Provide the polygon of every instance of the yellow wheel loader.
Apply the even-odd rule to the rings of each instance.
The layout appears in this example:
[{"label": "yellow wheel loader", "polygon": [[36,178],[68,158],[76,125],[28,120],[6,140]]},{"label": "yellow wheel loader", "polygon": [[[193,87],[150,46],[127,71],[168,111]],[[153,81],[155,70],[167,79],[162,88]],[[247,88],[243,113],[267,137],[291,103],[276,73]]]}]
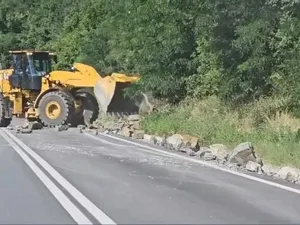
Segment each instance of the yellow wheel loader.
[{"label": "yellow wheel loader", "polygon": [[45,51],[22,51],[10,51],[12,58],[12,68],[0,70],[0,126],[9,126],[13,116],[20,117],[24,117],[31,121],[40,121],[45,126],[54,126],[66,124],[77,125],[83,123],[90,126],[98,117],[100,112],[107,113],[122,113],[129,114],[138,112],[138,107],[133,101],[124,98],[122,92],[125,87],[138,80],[140,76],[128,76],[124,74],[114,73],[109,76],[101,77],[93,67],[79,63],[75,63],[70,71],[52,71],[52,65],[57,59],[55,54]]}]

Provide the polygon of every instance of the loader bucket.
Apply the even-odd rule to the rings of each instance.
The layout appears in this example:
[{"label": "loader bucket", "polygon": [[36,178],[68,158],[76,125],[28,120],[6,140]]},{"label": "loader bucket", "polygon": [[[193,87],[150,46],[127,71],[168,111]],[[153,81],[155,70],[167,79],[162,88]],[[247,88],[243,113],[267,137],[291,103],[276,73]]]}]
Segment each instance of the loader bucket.
[{"label": "loader bucket", "polygon": [[115,114],[119,116],[132,114],[137,113],[139,109],[134,100],[124,97],[123,94],[124,89],[140,78],[136,76],[131,77],[121,74],[114,73],[110,76],[100,79],[96,83],[94,89],[94,94],[97,100],[101,113]]}]

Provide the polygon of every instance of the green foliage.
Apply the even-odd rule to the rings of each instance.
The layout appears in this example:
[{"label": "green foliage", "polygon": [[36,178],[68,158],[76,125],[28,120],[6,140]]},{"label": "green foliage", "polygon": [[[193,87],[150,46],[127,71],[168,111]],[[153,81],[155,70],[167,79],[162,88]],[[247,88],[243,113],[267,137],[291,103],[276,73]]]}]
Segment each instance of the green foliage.
[{"label": "green foliage", "polygon": [[271,98],[262,99],[250,104],[246,105],[238,111],[229,108],[221,103],[217,97],[211,97],[201,101],[191,100],[184,100],[179,106],[168,107],[168,110],[156,113],[146,117],[142,122],[143,129],[148,133],[159,135],[171,134],[174,133],[187,134],[201,138],[204,142],[205,146],[212,144],[219,143],[225,144],[232,149],[243,141],[251,141],[254,145],[256,151],[266,162],[277,165],[288,165],[300,167],[300,151],[299,153],[300,141],[299,134],[300,120],[293,117],[286,112],[284,107],[286,99],[281,99],[275,100]]},{"label": "green foliage", "polygon": [[131,74],[142,74],[142,79],[127,91],[131,94],[140,90],[150,92],[157,98],[166,98],[170,102],[175,103],[187,97],[202,98],[215,95],[228,104],[235,106],[254,101],[259,98],[273,95],[289,97],[288,105],[290,110],[299,111],[300,84],[299,71],[300,49],[299,45],[300,9],[300,1],[272,0],[229,0],[225,1],[213,0],[155,0],[151,1],[137,0],[82,0],[30,0],[0,0],[0,48],[1,60],[7,61],[7,50],[31,48],[56,51],[59,57],[59,67],[67,67],[76,61],[87,63],[95,67],[101,74],[106,75],[116,71]]}]

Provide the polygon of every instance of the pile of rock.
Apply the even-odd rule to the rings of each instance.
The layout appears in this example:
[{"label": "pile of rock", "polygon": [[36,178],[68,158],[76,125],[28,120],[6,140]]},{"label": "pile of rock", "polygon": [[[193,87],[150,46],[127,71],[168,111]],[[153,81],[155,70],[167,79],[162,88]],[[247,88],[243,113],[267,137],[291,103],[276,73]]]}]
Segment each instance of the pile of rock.
[{"label": "pile of rock", "polygon": [[234,170],[253,172],[260,174],[264,174],[279,179],[283,179],[295,183],[300,183],[300,170],[288,166],[280,168],[274,167],[269,165],[265,165],[260,157],[258,157],[251,142],[245,142],[240,144],[233,149],[228,149],[224,144],[214,144],[207,147],[201,138],[177,133],[169,136],[160,136],[147,134],[141,129],[140,125],[141,119],[140,115],[131,115],[126,118],[112,119],[104,121],[97,120],[93,125],[93,128],[100,132],[118,135],[129,138],[139,139],[151,144],[164,147],[168,149],[187,154],[189,156],[219,165]]},{"label": "pile of rock", "polygon": [[95,129],[96,129],[100,132],[103,132],[111,134],[117,134],[125,137],[129,137],[137,139],[143,139],[144,137],[144,131],[140,129],[140,123],[141,119],[140,115],[136,114],[134,115],[129,115],[128,117],[120,118],[116,118],[112,116],[109,119],[107,116],[100,119],[96,120],[90,128]]},{"label": "pile of rock", "polygon": [[25,134],[31,134],[33,130],[39,130],[43,128],[43,125],[40,123],[36,121],[33,122],[25,121],[26,122],[22,125],[20,125],[14,126],[10,125],[6,128],[10,130],[14,130],[18,133]]}]

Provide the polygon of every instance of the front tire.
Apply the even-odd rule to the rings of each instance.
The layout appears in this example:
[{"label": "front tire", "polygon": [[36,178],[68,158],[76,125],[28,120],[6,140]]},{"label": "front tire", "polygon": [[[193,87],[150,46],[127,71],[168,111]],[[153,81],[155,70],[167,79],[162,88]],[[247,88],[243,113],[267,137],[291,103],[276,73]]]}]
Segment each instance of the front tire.
[{"label": "front tire", "polygon": [[70,123],[71,123],[73,114],[74,112],[74,103],[69,97],[67,94],[61,91],[54,91],[44,95],[41,100],[38,107],[39,111],[39,117],[43,125],[51,127],[54,126],[64,125]]}]

